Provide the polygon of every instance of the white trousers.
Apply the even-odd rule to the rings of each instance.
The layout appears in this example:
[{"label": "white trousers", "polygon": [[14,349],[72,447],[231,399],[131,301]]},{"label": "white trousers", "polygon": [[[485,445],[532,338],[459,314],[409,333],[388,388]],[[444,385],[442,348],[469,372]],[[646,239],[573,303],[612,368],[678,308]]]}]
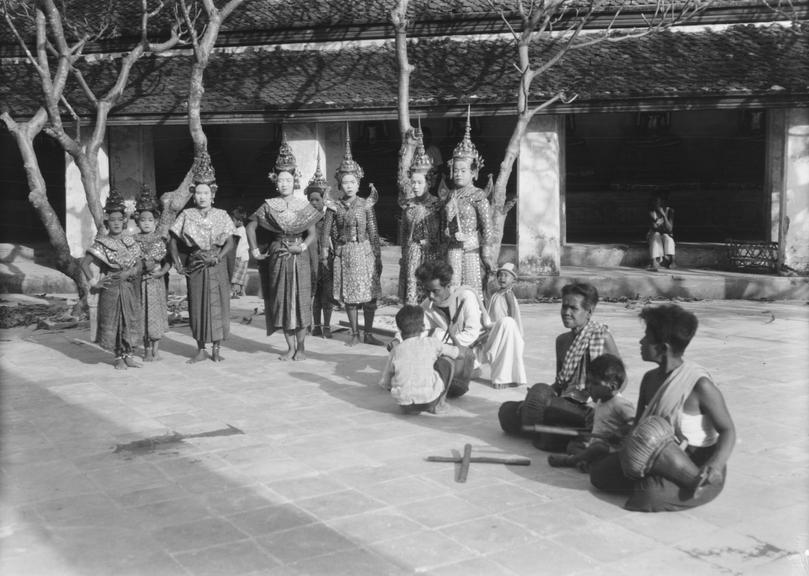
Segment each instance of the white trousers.
[{"label": "white trousers", "polygon": [[650,254],[652,259],[662,258],[665,255],[675,255],[675,244],[671,235],[667,234],[662,234],[658,232],[650,232],[648,237]]}]

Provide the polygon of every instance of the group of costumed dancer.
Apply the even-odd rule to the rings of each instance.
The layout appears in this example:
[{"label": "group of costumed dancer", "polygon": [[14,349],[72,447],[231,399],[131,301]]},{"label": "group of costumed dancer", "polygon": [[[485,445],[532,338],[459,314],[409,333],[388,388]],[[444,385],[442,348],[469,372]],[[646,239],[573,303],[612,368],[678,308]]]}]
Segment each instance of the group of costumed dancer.
[{"label": "group of costumed dancer", "polygon": [[[593,319],[599,292],[589,284],[573,283],[562,290],[561,319],[567,330],[556,339],[556,377],[553,384],[534,384],[522,402],[504,402],[498,414],[505,433],[530,437],[537,448],[557,453],[548,458],[551,466],[574,466],[589,473],[593,485],[602,490],[629,494],[627,509],[648,511],[675,510],[701,505],[714,499],[724,487],[726,464],[735,443],[735,429],[721,393],[705,370],[682,357],[697,329],[697,317],[675,305],[648,307],[641,312],[647,328],[641,343],[641,358],[659,365],[643,377],[637,410],[621,394],[627,376],[609,328]],[[451,188],[441,185],[438,197],[430,193],[436,171],[419,133],[408,187],[400,193],[402,257],[400,263],[399,294],[403,307],[396,316],[399,332],[392,343],[380,384],[389,389],[405,413],[437,412],[446,397],[462,396],[479,367],[488,365],[495,389],[526,384],[523,331],[519,307],[511,288],[518,275],[512,262],[494,266],[492,222],[487,194],[473,184],[484,162],[471,140],[469,122],[448,163]],[[284,136],[271,177],[278,191],[249,216],[245,229],[251,257],[258,263],[268,335],[282,330],[287,346],[281,360],[305,360],[307,333],[331,339],[330,317],[335,302],[344,305],[350,328],[348,344],[382,345],[372,332],[380,286],[381,252],[374,208],[376,192],[366,199],[357,195],[364,172],[352,156],[348,137],[343,159],[335,173],[338,194],[333,198],[319,162],[303,198],[293,193],[300,185],[296,159]],[[170,265],[186,277],[190,328],[198,350],[188,362],[222,361],[221,344],[229,334],[231,283],[226,260],[234,245],[235,224],[226,211],[213,207],[217,186],[209,156],[204,152],[193,161],[192,206],[182,211],[170,228],[168,244],[154,231],[161,211],[153,193],[144,189],[134,208],[140,234],[126,233],[128,216],[122,196],[113,189],[105,205],[107,230],[95,239],[81,265],[99,298],[97,342],[115,353],[114,368],[138,367],[134,352],[142,340],[145,361],[159,360],[159,341],[168,326],[166,287]],[[496,289],[486,303],[491,272],[496,274]],[[364,334],[360,338],[359,309],[363,308]]]}]

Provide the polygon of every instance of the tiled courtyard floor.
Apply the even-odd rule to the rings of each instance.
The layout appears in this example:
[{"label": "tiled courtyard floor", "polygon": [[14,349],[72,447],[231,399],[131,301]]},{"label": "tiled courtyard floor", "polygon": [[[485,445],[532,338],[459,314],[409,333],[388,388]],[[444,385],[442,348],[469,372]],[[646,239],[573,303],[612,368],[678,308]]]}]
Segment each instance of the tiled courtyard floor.
[{"label": "tiled courtyard floor", "polygon": [[[593,492],[584,474],[548,467],[545,456],[526,441],[503,436],[496,419],[499,403],[524,396],[525,388],[496,391],[479,382],[444,415],[400,416],[389,395],[376,385],[386,352],[370,346],[345,347],[345,332],[329,341],[310,339],[307,362],[278,362],[282,336],[265,337],[263,319],[240,323],[259,303],[254,297],[236,301],[224,363],[184,364],[195,348],[186,327],[171,331],[163,341],[163,361],[120,373],[111,369],[109,355],[88,343],[88,331],[0,331],[2,394],[0,573],[7,575],[321,575],[373,576],[421,573],[440,575],[690,575],[713,574],[806,575],[809,558],[809,417],[809,307],[804,303],[709,301],[685,303],[702,321],[688,356],[708,367],[723,391],[738,428],[738,444],[730,462],[726,491],[714,502],[689,512],[649,515],[622,510],[622,499]],[[529,381],[549,381],[553,374],[552,341],[562,329],[556,304],[524,304]],[[652,366],[640,362],[637,342],[643,331],[636,304],[601,303],[596,316],[610,325],[630,371],[629,399],[636,400],[640,375]],[[476,454],[530,456],[530,467],[472,464],[466,484],[455,482],[455,465],[425,462],[427,455],[449,455],[471,442]],[[225,429],[229,424],[244,434],[189,437],[178,443],[115,452],[115,446],[176,431],[186,436]]]}]

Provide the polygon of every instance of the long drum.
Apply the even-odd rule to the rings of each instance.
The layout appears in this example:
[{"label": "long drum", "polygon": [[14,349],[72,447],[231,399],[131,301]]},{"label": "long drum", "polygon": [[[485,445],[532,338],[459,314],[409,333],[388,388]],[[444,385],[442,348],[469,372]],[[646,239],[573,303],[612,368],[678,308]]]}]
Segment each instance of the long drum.
[{"label": "long drum", "polygon": [[656,474],[695,494],[705,480],[705,475],[677,444],[674,430],[668,421],[656,414],[647,417],[638,424],[627,439],[619,453],[622,470],[628,478],[641,479],[650,474]]}]

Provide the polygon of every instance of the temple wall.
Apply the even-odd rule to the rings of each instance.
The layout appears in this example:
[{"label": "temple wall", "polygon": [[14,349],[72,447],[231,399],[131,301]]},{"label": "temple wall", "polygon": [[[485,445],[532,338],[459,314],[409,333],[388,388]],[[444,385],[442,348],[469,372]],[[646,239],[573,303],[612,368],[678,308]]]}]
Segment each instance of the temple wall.
[{"label": "temple wall", "polygon": [[[769,241],[784,243],[781,234],[782,202],[784,194],[784,186],[785,182],[784,173],[786,166],[785,156],[786,110],[772,110],[768,112],[765,166],[765,181],[770,199],[770,206],[768,223]],[[783,253],[779,259],[783,261]]]},{"label": "temple wall", "polygon": [[520,150],[517,184],[518,194],[518,245],[520,275],[559,275],[563,216],[561,212],[563,163],[562,118],[554,116],[536,116],[531,120]]}]

